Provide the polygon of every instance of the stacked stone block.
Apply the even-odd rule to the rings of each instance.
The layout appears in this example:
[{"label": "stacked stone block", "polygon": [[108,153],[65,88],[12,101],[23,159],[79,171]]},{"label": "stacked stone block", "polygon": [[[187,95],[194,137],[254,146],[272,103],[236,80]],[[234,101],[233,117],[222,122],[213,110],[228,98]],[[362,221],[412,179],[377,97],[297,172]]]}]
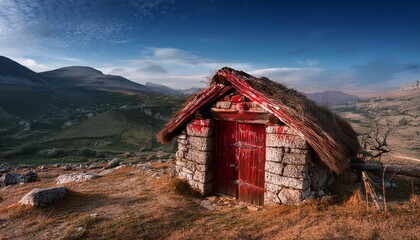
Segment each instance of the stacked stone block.
[{"label": "stacked stone block", "polygon": [[178,150],[176,154],[176,170],[179,178],[184,179],[191,185],[191,187],[197,190],[204,195],[211,193],[213,189],[212,179],[213,181],[212,163],[213,137],[214,131],[212,122],[210,119],[202,120],[196,120],[194,119],[187,125],[186,130],[181,133],[177,138],[178,142]]},{"label": "stacked stone block", "polygon": [[238,111],[263,112],[267,112],[267,111],[260,107],[257,103],[253,102],[247,98],[237,92],[234,92],[229,95],[225,96],[225,97],[214,104],[213,103],[213,108],[219,109],[221,110]]},{"label": "stacked stone block", "polygon": [[266,129],[266,154],[265,177],[265,201],[270,202],[288,204],[297,204],[310,195],[311,191],[310,185],[311,185],[309,173],[311,158],[311,154],[309,146],[305,140],[299,136],[297,132],[287,126],[281,125],[268,125]]}]

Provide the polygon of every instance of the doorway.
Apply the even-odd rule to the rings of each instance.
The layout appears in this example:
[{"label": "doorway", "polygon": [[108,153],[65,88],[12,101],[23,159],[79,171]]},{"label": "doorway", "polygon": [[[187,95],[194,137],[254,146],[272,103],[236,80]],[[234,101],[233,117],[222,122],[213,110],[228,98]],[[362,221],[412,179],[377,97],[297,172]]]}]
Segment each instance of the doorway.
[{"label": "doorway", "polygon": [[240,201],[257,205],[263,205],[264,200],[265,150],[265,139],[266,133],[264,124],[258,124],[219,120],[215,122],[215,147],[214,152],[215,174],[215,188],[216,192],[236,197]]}]

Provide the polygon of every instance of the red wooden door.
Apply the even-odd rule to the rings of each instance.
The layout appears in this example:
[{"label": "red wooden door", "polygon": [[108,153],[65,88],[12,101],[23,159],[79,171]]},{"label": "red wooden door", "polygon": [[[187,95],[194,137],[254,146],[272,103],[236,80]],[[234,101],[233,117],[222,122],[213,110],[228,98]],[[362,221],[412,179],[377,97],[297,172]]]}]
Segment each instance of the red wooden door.
[{"label": "red wooden door", "polygon": [[263,205],[264,198],[265,168],[265,125],[237,123],[237,134],[235,146],[236,146],[236,157],[238,165],[238,179],[237,183],[238,187],[238,199],[241,201],[258,205]]},{"label": "red wooden door", "polygon": [[237,181],[237,165],[236,161],[235,152],[232,147],[235,142],[236,138],[236,122],[226,121],[216,121],[215,126],[215,151],[214,149],[215,157],[215,176],[216,192],[217,192],[233,196],[237,196],[236,179]]},{"label": "red wooden door", "polygon": [[244,123],[240,123],[229,121],[216,121],[215,142],[215,162],[216,190],[217,192],[235,196],[241,201],[253,204],[263,205],[264,195],[265,152],[265,125],[250,124]]}]

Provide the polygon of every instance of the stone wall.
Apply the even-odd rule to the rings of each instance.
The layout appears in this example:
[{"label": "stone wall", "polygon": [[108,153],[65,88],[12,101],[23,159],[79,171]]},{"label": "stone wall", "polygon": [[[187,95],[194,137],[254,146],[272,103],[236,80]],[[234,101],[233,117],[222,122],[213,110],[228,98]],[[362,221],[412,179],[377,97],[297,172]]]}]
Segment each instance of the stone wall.
[{"label": "stone wall", "polygon": [[213,181],[212,163],[213,137],[214,131],[212,121],[208,119],[206,120],[192,120],[181,134],[177,136],[178,146],[178,150],[176,154],[176,170],[179,178],[184,179],[190,184],[192,188],[198,190],[201,194],[206,195],[213,191],[212,179]]},{"label": "stone wall", "polygon": [[268,125],[266,129],[267,136],[266,139],[266,154],[265,177],[265,202],[270,203],[270,202],[288,204],[296,204],[311,195],[311,181],[309,173],[311,158],[311,152],[306,141],[300,137],[296,131],[284,125]]},{"label": "stone wall", "polygon": [[[331,173],[328,167],[311,153],[310,146],[296,131],[289,127],[281,124],[268,124],[266,128],[266,152],[265,175],[265,203],[297,204],[309,196],[321,196],[328,182],[331,178]],[[212,168],[214,126],[211,119],[204,120],[192,120],[178,137],[178,150],[176,154],[176,170],[179,178],[184,179],[195,189],[204,195],[212,193],[213,189],[213,166]],[[263,112],[265,111],[256,104],[239,95],[233,93],[214,104],[213,108],[234,110]]]}]

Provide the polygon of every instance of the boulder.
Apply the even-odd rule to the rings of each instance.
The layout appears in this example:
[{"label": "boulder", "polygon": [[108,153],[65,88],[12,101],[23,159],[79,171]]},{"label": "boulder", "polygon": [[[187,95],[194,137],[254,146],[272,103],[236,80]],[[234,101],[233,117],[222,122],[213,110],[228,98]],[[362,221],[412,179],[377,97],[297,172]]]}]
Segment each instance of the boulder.
[{"label": "boulder", "polygon": [[7,186],[16,184],[21,183],[25,183],[25,179],[24,175],[20,174],[12,173],[6,173],[0,177],[0,185],[2,185]]},{"label": "boulder", "polygon": [[73,173],[69,174],[65,174],[58,176],[56,180],[56,184],[63,184],[73,182],[81,182],[86,181],[92,179],[98,178],[99,176],[99,175],[91,173]]},{"label": "boulder", "polygon": [[71,170],[74,168],[70,165],[66,165],[61,168],[66,171]]},{"label": "boulder", "polygon": [[30,170],[32,171],[29,171],[25,173],[24,174],[24,178],[25,182],[34,182],[38,181],[38,176],[36,171]]},{"label": "boulder", "polygon": [[102,168],[102,165],[96,162],[94,162],[88,167],[86,168],[89,169],[95,169]]},{"label": "boulder", "polygon": [[0,174],[9,172],[11,169],[9,167],[5,166],[1,166],[0,169]]},{"label": "boulder", "polygon": [[107,165],[106,168],[114,168],[118,166],[121,162],[121,160],[117,158],[112,159]]},{"label": "boulder", "polygon": [[31,191],[22,197],[22,199],[18,202],[23,205],[28,205],[36,207],[42,207],[52,203],[59,199],[65,198],[66,197],[68,192],[67,188],[63,187],[51,187],[53,188],[40,189],[38,188]]}]

